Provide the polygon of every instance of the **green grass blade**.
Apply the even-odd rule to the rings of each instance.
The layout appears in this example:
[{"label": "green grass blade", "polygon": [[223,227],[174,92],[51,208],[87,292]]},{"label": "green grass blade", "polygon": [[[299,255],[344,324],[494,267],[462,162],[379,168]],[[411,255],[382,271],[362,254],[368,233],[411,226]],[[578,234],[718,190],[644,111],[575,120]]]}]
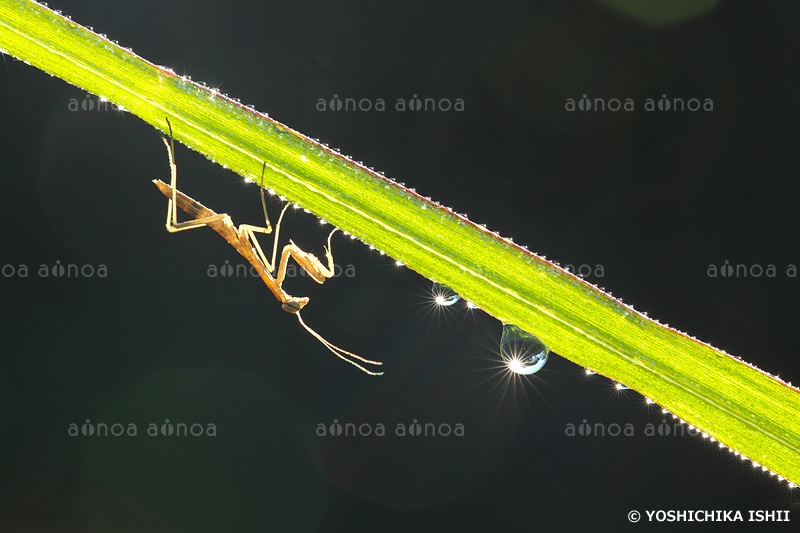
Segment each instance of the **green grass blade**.
[{"label": "green grass blade", "polygon": [[256,181],[266,160],[268,187],[399,260],[422,275],[444,283],[506,324],[512,323],[539,336],[556,353],[633,388],[736,451],[791,481],[800,482],[800,391],[767,374],[704,343],[655,322],[559,267],[488,231],[256,111],[141,58],[110,41],[33,2],[17,0],[0,3],[0,47],[13,56],[123,107],[164,132],[170,118],[176,139],[245,177]]}]

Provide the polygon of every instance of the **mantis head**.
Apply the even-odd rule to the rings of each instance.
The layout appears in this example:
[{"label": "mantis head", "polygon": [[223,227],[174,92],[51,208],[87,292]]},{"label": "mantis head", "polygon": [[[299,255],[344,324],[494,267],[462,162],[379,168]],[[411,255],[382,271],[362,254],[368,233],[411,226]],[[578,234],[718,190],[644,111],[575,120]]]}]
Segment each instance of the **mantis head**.
[{"label": "mantis head", "polygon": [[301,298],[294,298],[292,297],[282,304],[282,309],[289,313],[296,314],[309,302],[309,298],[305,297]]}]

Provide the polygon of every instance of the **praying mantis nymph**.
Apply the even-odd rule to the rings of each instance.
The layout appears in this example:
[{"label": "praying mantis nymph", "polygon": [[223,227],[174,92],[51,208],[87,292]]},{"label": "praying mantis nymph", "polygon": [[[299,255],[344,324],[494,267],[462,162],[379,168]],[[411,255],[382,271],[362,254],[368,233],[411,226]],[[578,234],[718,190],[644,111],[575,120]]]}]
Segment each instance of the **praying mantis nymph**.
[{"label": "praying mantis nymph", "polygon": [[[352,357],[366,364],[382,365],[380,362],[369,360],[333,345],[304,323],[299,311],[310,301],[308,297],[292,297],[282,287],[289,257],[293,257],[298,264],[316,281],[321,284],[334,275],[334,265],[331,251],[331,238],[337,229],[329,233],[326,251],[327,266],[322,264],[316,256],[301,249],[291,241],[284,247],[277,270],[277,279],[273,276],[281,221],[289,205],[282,210],[275,228],[272,261],[267,260],[254,234],[259,233],[270,234],[272,230],[266,207],[263,182],[266,163],[262,166],[261,187],[261,200],[267,227],[261,227],[243,224],[236,228],[228,214],[218,214],[176,189],[177,170],[174,154],[174,143],[171,125],[167,119],[171,139],[162,138],[168,153],[172,183],[168,185],[157,179],[153,181],[168,199],[166,228],[170,233],[206,226],[216,231],[244,257],[256,270],[263,281],[281,304],[284,311],[294,314],[304,329],[317,339],[332,353],[370,375],[381,375],[383,372],[372,372],[346,356]],[[193,220],[177,222],[177,210],[175,205],[191,216]]]}]

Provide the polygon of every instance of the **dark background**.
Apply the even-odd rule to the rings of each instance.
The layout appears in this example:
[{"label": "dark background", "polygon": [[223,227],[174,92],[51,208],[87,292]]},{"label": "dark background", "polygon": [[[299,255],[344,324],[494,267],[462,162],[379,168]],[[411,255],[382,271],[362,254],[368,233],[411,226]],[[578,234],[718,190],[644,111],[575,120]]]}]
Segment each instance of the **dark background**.
[{"label": "dark background", "polygon": [[[629,510],[791,510],[792,524],[761,524],[761,531],[787,530],[799,520],[800,493],[696,436],[647,435],[648,424],[661,428],[662,413],[633,391],[616,392],[611,383],[553,354],[543,371],[511,382],[498,371],[499,322],[461,305],[434,311],[428,281],[360,244],[335,236],[333,250],[338,265],[354,265],[356,274],[318,286],[305,278],[286,281],[289,292],[312,297],[304,318],[333,343],[385,363],[386,376],[374,379],[337,360],[284,313],[258,279],[208,277],[208,265],[240,264],[240,256],[209,229],[170,235],[163,228],[166,202],[149,181],[168,178],[166,155],[155,130],[130,114],[107,110],[70,110],[86,101],[86,93],[4,55],[0,81],[3,231],[0,246],[0,406],[0,528],[4,531],[531,531],[632,529],[731,530],[730,524],[634,524],[628,522]],[[660,26],[595,2],[424,3],[324,2],[58,1],[51,5],[154,62],[184,72],[377,169],[562,264],[592,266],[591,280],[642,311],[793,382],[800,382],[798,318],[799,279],[786,276],[787,265],[800,263],[797,238],[800,11],[793,2],[722,2],[708,12]],[[238,223],[261,224],[257,189],[180,145],[177,150],[180,189]],[[320,255],[327,232],[311,214],[291,213],[281,235]],[[465,111],[395,112],[393,102],[414,96],[464,100]],[[147,427],[165,421],[216,425],[216,437],[147,436]],[[387,111],[319,112],[316,103],[336,96],[386,101]],[[646,98],[713,99],[713,111],[645,111]],[[632,99],[634,111],[566,111],[566,102],[587,97]],[[87,421],[136,426],[137,437],[69,436]],[[396,427],[416,422],[464,428],[464,436],[395,436]],[[756,270],[775,264],[776,277],[709,277],[706,271],[727,261]],[[42,277],[38,270],[61,265],[108,269],[107,277]],[[335,423],[367,424],[372,436],[318,436]],[[568,436],[585,421],[613,433],[627,426],[634,436]],[[281,203],[268,204],[274,220]]]}]

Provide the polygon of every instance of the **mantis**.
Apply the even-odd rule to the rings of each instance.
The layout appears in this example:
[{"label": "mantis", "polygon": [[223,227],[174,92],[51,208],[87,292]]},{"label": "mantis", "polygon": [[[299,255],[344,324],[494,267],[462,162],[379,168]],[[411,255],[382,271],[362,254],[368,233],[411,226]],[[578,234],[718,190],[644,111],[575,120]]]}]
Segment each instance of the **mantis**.
[{"label": "mantis", "polygon": [[[171,125],[167,119],[170,139],[161,138],[167,148],[172,182],[168,185],[157,179],[152,181],[169,200],[166,221],[166,230],[171,233],[207,226],[217,232],[243,256],[256,270],[262,280],[281,304],[283,310],[296,316],[301,326],[339,358],[355,366],[369,375],[382,375],[382,372],[373,372],[346,356],[349,356],[366,364],[381,365],[381,362],[369,360],[338,347],[326,340],[303,321],[299,311],[309,303],[309,297],[292,297],[282,287],[290,256],[316,281],[321,284],[335,273],[331,249],[331,239],[338,227],[329,234],[325,250],[327,265],[322,264],[316,256],[301,249],[290,240],[283,249],[275,278],[277,248],[281,222],[289,204],[284,207],[277,221],[273,243],[272,260],[268,261],[256,237],[257,233],[272,234],[272,227],[267,212],[263,184],[266,161],[262,167],[260,194],[266,222],[265,228],[242,223],[237,230],[229,215],[217,213],[176,189],[177,167],[175,163],[174,142]],[[194,219],[178,223],[176,206]]]}]

